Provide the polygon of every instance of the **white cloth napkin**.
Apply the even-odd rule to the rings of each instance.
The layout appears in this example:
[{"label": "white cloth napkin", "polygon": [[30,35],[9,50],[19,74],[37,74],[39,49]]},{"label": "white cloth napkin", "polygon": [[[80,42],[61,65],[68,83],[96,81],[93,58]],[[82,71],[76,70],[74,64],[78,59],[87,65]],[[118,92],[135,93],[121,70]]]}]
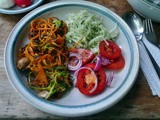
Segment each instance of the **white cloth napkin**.
[{"label": "white cloth napkin", "polygon": [[143,41],[146,46],[149,50],[149,51],[155,60],[159,67],[160,67],[160,48],[159,48],[148,41],[144,35],[143,40]]},{"label": "white cloth napkin", "polygon": [[[158,95],[160,98],[160,80],[158,76],[156,71],[155,70],[150,58],[149,57],[149,56],[146,50],[144,45],[143,45],[142,41],[140,41],[138,42],[140,53],[140,66],[147,80],[153,95],[156,96],[154,95]],[[142,39],[144,43],[149,50],[150,53],[152,54],[156,61],[159,66],[160,66],[160,59],[158,59],[158,55],[160,58],[160,52],[159,48],[158,48],[146,40],[145,36],[144,35],[143,39]]]}]

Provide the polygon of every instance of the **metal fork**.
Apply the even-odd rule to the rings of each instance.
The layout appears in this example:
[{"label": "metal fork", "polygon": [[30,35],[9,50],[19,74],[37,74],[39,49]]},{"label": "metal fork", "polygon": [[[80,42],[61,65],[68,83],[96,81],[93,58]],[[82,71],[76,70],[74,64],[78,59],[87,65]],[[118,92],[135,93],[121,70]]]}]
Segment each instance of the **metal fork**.
[{"label": "metal fork", "polygon": [[144,26],[145,32],[144,32],[147,39],[147,40],[156,46],[159,47],[156,37],[156,35],[154,31],[151,19],[145,19],[143,22]]}]

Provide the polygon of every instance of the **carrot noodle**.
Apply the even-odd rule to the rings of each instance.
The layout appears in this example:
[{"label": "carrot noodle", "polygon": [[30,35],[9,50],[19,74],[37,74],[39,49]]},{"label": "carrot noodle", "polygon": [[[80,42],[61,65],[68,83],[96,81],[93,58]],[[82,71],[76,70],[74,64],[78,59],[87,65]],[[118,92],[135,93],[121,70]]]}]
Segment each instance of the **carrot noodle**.
[{"label": "carrot noodle", "polygon": [[[49,76],[46,75],[47,71],[54,71],[52,70],[54,67],[61,66],[66,66],[67,68],[68,60],[68,50],[66,46],[65,45],[65,36],[67,32],[67,25],[61,20],[55,17],[52,18],[49,18],[46,20],[42,18],[35,19],[31,21],[29,35],[28,34],[29,43],[23,48],[22,48],[20,53],[18,57],[18,63],[16,64],[20,64],[19,62],[22,58],[26,58],[30,62],[24,67],[21,68],[17,66],[20,69],[28,69],[30,70],[32,74],[28,74],[34,76],[30,82],[28,83],[36,87],[44,87],[48,86],[51,80]],[[68,85],[71,82],[65,80]],[[60,91],[58,96],[62,94]]]}]

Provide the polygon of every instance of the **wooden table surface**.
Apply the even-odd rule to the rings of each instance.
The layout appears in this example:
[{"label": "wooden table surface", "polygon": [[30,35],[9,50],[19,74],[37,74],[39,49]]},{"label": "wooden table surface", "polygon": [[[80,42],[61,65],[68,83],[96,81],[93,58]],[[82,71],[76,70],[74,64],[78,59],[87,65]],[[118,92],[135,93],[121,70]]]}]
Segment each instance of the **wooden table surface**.
[{"label": "wooden table surface", "polygon": [[[43,119],[47,118],[48,119],[58,119],[56,120],[65,119],[76,119],[74,118],[65,118],[47,114],[40,111],[36,109],[24,101],[21,97],[13,88],[9,82],[9,81],[6,75],[4,67],[4,57],[3,57],[5,45],[9,34],[14,26],[26,13],[24,14],[14,15],[10,15],[0,14],[0,119],[34,119],[38,118]],[[78,119],[90,119],[88,120],[95,119],[99,120],[106,119],[160,119],[160,100],[157,96],[152,96],[150,89],[141,69],[140,68],[138,76],[134,85],[128,93],[122,100],[112,107],[104,111],[97,114],[85,117],[75,118]],[[132,10],[131,6],[127,3],[127,0],[87,0],[89,1],[97,3],[106,7],[118,14],[120,17],[124,12],[128,11],[132,11]],[[156,31],[159,42],[160,40],[160,24],[158,23],[154,23],[154,27]],[[42,4],[46,4],[47,2],[51,2],[51,0],[44,0],[46,1]]]}]

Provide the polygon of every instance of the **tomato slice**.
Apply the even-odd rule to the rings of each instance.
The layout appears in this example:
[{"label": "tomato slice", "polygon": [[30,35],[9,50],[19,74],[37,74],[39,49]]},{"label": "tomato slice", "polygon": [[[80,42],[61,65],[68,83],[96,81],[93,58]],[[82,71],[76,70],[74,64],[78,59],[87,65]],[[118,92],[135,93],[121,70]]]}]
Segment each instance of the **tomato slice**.
[{"label": "tomato slice", "polygon": [[89,50],[81,48],[78,48],[74,49],[70,52],[73,52],[77,53],[82,56],[82,65],[84,65],[90,62],[94,59],[95,55],[91,50]]},{"label": "tomato slice", "polygon": [[[92,82],[93,80],[88,80],[91,81],[90,83],[89,81],[90,84],[87,83],[86,77],[91,76],[91,71],[87,69],[83,69],[78,72],[77,79],[76,88],[77,86],[79,90],[82,94],[89,95],[95,95],[101,93],[104,89],[106,85],[107,79],[104,69],[102,67],[98,67],[100,68],[96,71],[94,71],[97,77],[98,83],[97,88],[94,90],[96,91],[94,91],[90,93],[90,92],[93,88],[95,84],[96,83]],[[93,70],[96,64],[94,63],[90,63],[84,66],[90,68]],[[89,78],[92,79],[92,78],[93,77]]]},{"label": "tomato slice", "polygon": [[122,69],[125,65],[125,60],[123,56],[121,55],[120,57],[113,60],[110,60],[110,64],[108,64],[105,66],[107,69],[111,69],[115,70]]},{"label": "tomato slice", "polygon": [[[121,56],[121,50],[117,44],[109,40],[106,40],[106,42],[104,40],[100,42],[99,46],[100,54],[108,59],[113,59],[117,58]],[[107,44],[105,43],[107,42]]]}]

